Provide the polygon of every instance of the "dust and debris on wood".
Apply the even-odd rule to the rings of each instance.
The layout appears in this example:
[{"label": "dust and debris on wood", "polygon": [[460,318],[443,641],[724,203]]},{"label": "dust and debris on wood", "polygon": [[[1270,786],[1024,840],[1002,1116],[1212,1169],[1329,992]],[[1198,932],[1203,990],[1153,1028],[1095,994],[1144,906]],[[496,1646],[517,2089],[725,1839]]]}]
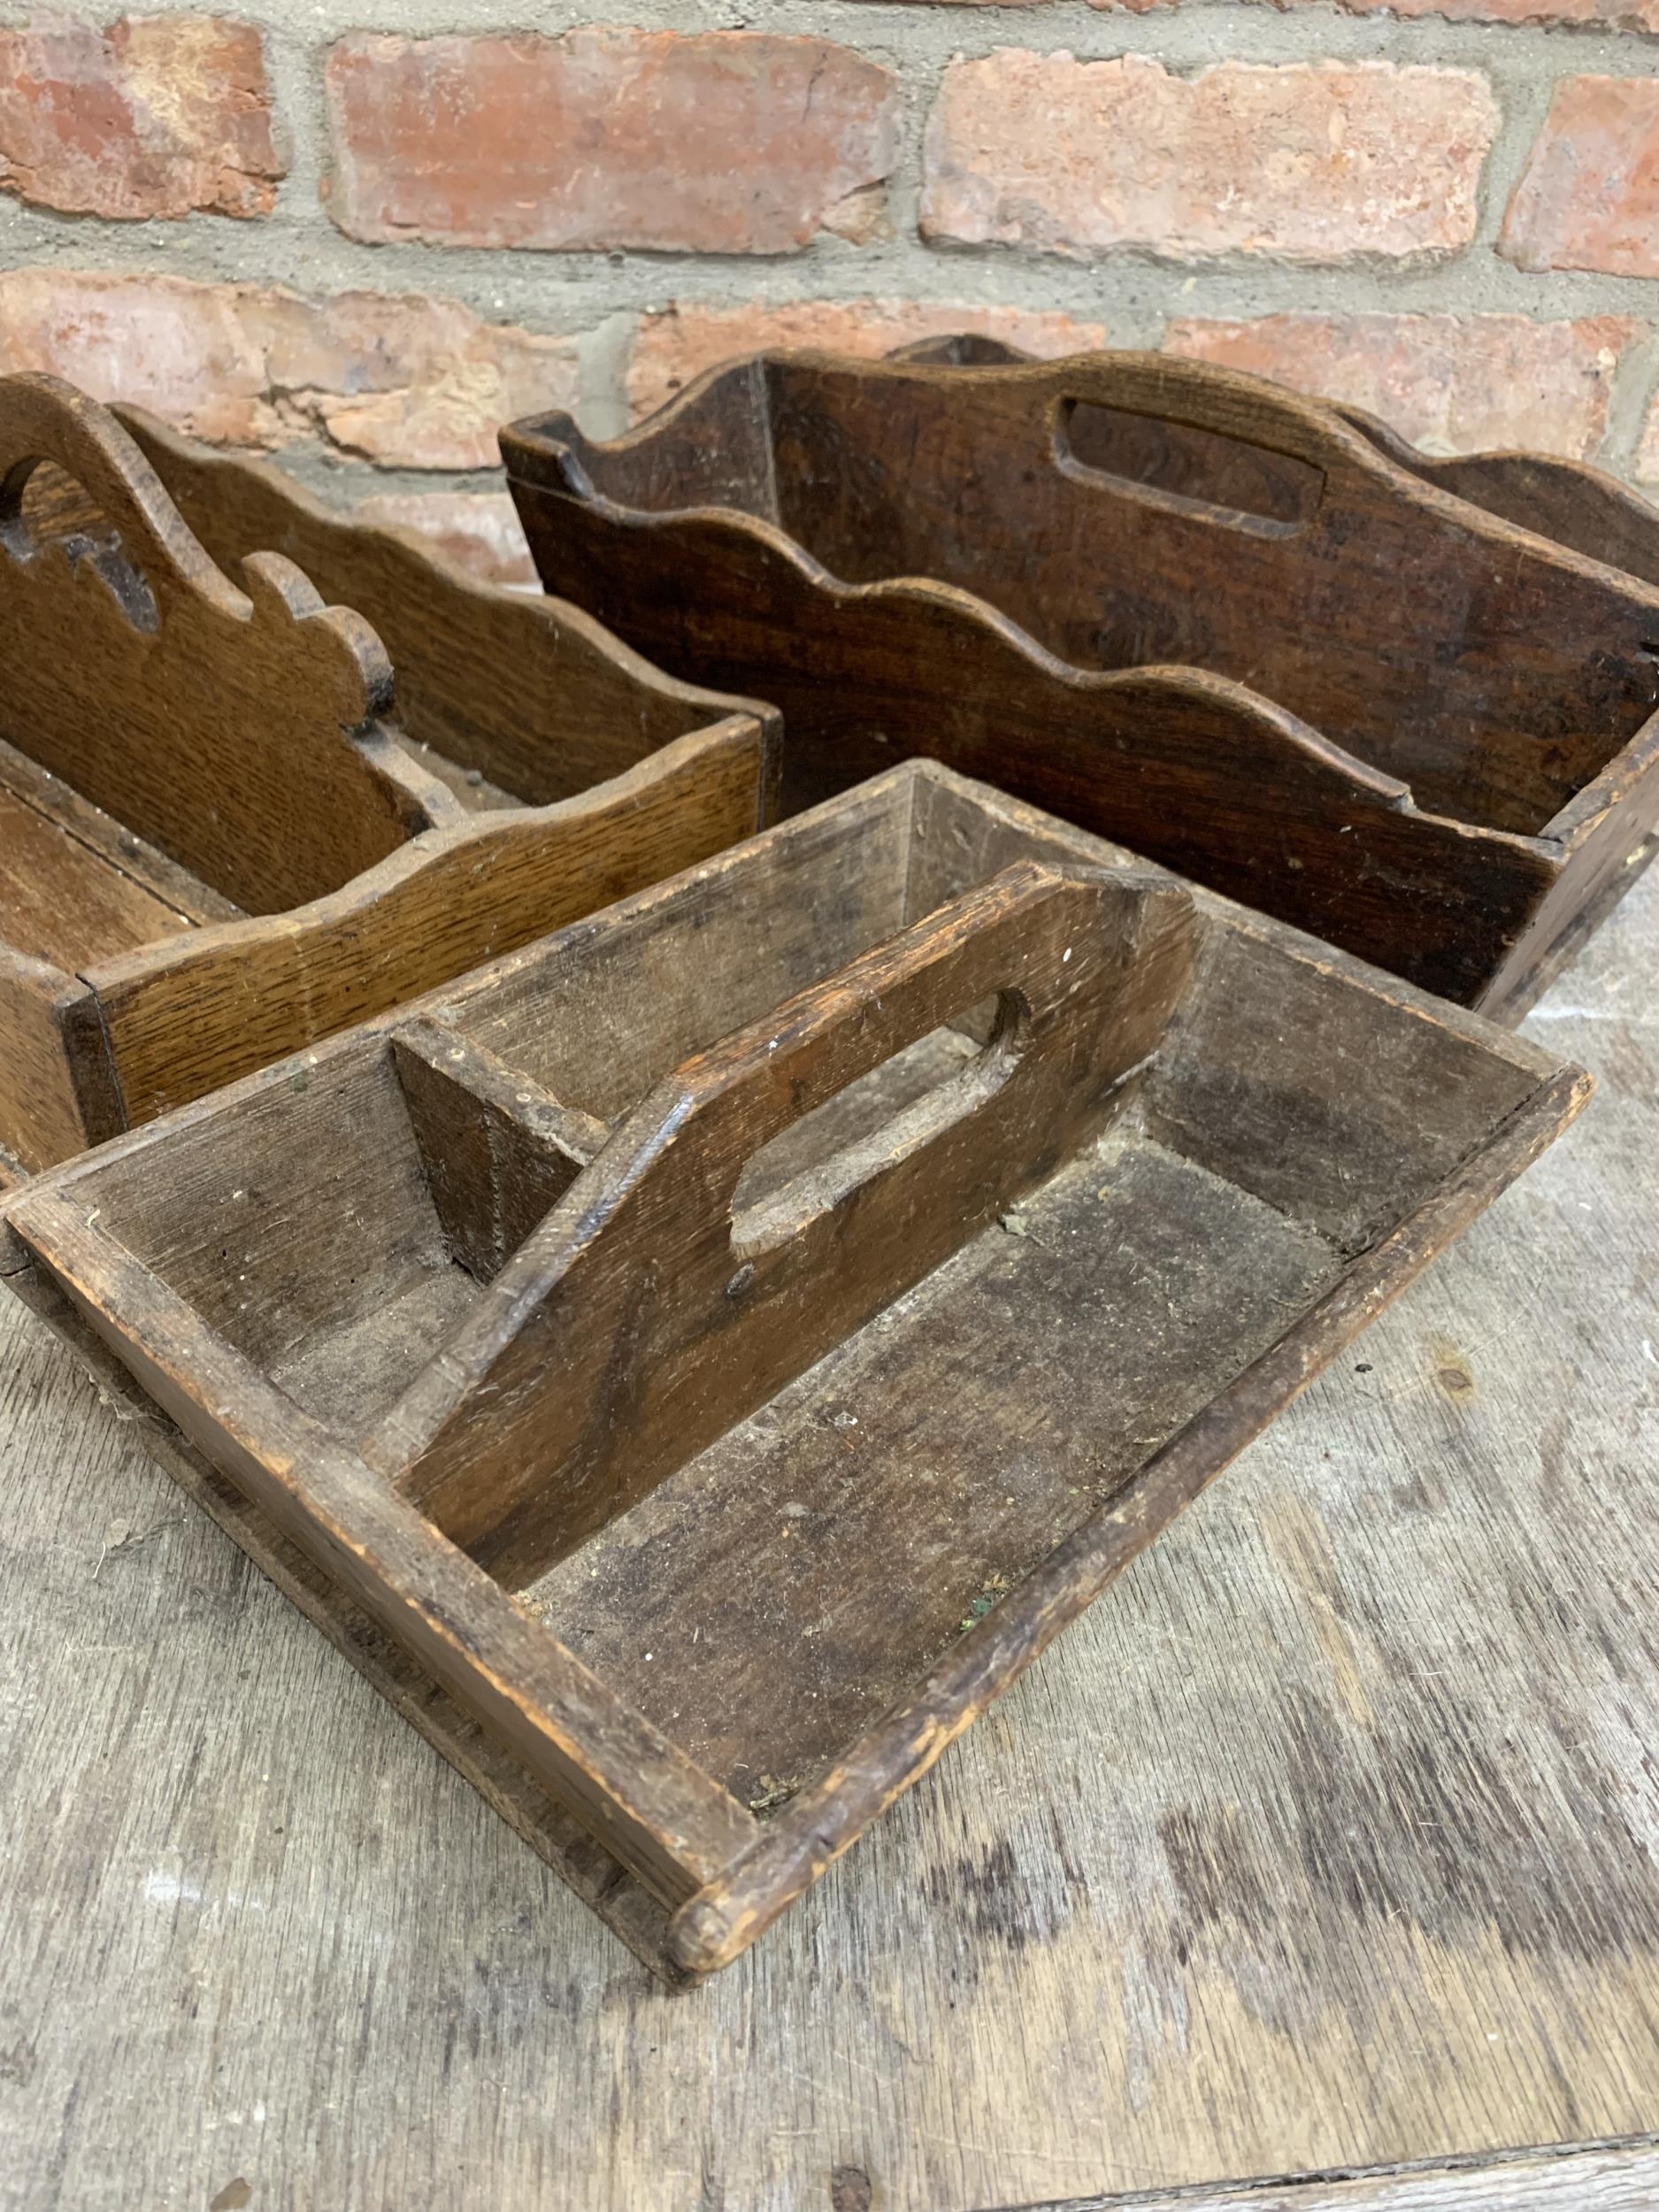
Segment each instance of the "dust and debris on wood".
[{"label": "dust and debris on wood", "polygon": [[749,1811],[757,1815],[774,1811],[790,1801],[803,1786],[803,1777],[780,1778],[764,1772],[757,1778],[755,1786],[746,1801]]},{"label": "dust and debris on wood", "polygon": [[991,1575],[984,1583],[979,1594],[972,1600],[959,1624],[959,1632],[966,1633],[988,1615],[1009,1587],[1007,1578],[999,1572]]}]

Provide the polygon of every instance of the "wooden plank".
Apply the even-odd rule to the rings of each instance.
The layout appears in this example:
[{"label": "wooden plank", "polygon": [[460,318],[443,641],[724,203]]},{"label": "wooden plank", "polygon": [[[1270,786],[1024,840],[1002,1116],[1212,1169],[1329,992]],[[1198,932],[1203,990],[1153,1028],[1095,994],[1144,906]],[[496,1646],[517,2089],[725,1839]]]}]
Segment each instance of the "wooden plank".
[{"label": "wooden plank", "polygon": [[[1371,1330],[749,1959],[688,1995],[668,1997],[205,1520],[196,1517],[30,1317],[0,1305],[0,1607],[11,1662],[0,1702],[0,2121],[18,2206],[209,2201],[240,2177],[260,2204],[492,2202],[591,2212],[856,2212],[866,2180],[871,2212],[961,2212],[1204,2190],[1257,2212],[1293,2177],[1475,2159],[1482,2187],[1517,2187],[1514,2148],[1650,2132],[1659,2075],[1659,1822],[1647,1758],[1659,1732],[1659,1281],[1656,1277],[1659,878],[1646,879],[1531,1021],[1532,1034],[1592,1066],[1602,1087],[1575,1130]],[[1632,2212],[1654,2193],[1632,2153],[1545,2166],[1536,2204]]]},{"label": "wooden plank", "polygon": [[0,1128],[8,1141],[6,1148],[26,1170],[37,1170],[114,1133],[122,1125],[119,1097],[93,995],[77,977],[0,942],[0,1035],[6,1042],[0,1062]]},{"label": "wooden plank", "polygon": [[24,956],[74,967],[188,928],[188,921],[125,872],[0,784],[0,941]]},{"label": "wooden plank", "polygon": [[104,810],[91,804],[68,784],[40,766],[15,747],[0,739],[0,783],[11,797],[25,804],[160,902],[174,918],[173,926],[239,918],[242,910]]},{"label": "wooden plank", "polygon": [[[1649,2212],[1659,2198],[1659,2142],[1650,2136],[1632,2143],[1577,2150],[1571,2147],[1448,2164],[1429,2169],[1373,2169],[1361,2173],[1283,2178],[1190,2191],[1089,2197],[1019,2208],[1018,2212]],[[856,2193],[856,2185],[848,2181],[842,2190]]]}]

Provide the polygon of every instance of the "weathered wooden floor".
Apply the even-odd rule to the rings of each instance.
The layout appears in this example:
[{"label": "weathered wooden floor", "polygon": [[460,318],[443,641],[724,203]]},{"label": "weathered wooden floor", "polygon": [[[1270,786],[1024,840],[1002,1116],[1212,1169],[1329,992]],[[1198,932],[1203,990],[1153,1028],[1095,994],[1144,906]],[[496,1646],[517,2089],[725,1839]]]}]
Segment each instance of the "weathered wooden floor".
[{"label": "weathered wooden floor", "polygon": [[1659,2132],[1659,870],[1533,1017],[1534,1032],[1595,1070],[1602,1088],[1578,1125],[748,1959],[700,1993],[670,1998],[150,1463],[50,1337],[8,1301],[0,1314],[0,2205],[511,2211],[954,2212],[1196,2193],[1186,2212],[1449,2212],[1465,2206],[1620,2212],[1659,2203],[1659,2162],[1640,2143],[1542,2162],[1514,2152]]}]

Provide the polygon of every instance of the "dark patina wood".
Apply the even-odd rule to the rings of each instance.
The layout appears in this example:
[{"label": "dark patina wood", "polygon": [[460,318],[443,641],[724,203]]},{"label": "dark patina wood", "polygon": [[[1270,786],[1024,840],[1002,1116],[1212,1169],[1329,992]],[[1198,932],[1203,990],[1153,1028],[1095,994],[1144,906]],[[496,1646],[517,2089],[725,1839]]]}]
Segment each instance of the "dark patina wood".
[{"label": "dark patina wood", "polygon": [[[775,714],[662,677],[577,610],[475,583],[410,537],[339,522],[269,471],[212,457],[135,418],[133,430],[56,380],[26,375],[0,380],[0,1180],[13,1180],[391,1004],[752,833],[770,814],[777,740]],[[408,704],[394,706],[389,639]]]},{"label": "dark patina wood", "polygon": [[760,357],[710,373],[628,437],[600,444],[558,414],[503,433],[511,485],[542,576],[680,673],[757,690],[782,707],[790,735],[785,805],[810,803],[902,754],[923,754],[981,777],[1465,1004],[1513,1020],[1646,864],[1659,807],[1659,585],[1608,565],[1640,531],[1603,528],[1610,501],[1576,481],[1580,520],[1548,469],[1406,464],[1386,431],[1249,377],[1159,357],[1109,353],[1058,363],[1011,362],[995,344],[950,342],[880,364],[808,354]]},{"label": "dark patina wood", "polygon": [[915,762],[676,878],[36,1180],[7,1205],[10,1283],[144,1403],[174,1471],[643,1955],[671,1978],[700,1976],[735,1957],[1574,1113],[1588,1082],[1549,1055],[949,771]]}]

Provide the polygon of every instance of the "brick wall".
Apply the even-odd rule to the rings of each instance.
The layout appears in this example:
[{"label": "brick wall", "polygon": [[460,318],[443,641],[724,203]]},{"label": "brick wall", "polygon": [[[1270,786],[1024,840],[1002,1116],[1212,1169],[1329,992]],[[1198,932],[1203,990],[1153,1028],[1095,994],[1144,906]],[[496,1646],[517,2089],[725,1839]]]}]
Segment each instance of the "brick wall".
[{"label": "brick wall", "polygon": [[434,529],[487,568],[512,570],[523,555],[491,469],[496,422],[546,404],[577,405],[591,430],[613,431],[712,359],[764,340],[882,348],[923,332],[971,325],[1048,352],[1098,342],[1153,346],[1258,370],[1367,403],[1435,451],[1519,442],[1598,461],[1659,493],[1659,0],[1396,0],[1395,6],[1196,0],[864,0],[640,6],[605,26],[556,4],[518,14],[495,0],[275,0],[250,13],[29,17],[0,9],[0,367],[52,367],[104,396],[133,398],[214,442],[271,453],[328,495]]}]

